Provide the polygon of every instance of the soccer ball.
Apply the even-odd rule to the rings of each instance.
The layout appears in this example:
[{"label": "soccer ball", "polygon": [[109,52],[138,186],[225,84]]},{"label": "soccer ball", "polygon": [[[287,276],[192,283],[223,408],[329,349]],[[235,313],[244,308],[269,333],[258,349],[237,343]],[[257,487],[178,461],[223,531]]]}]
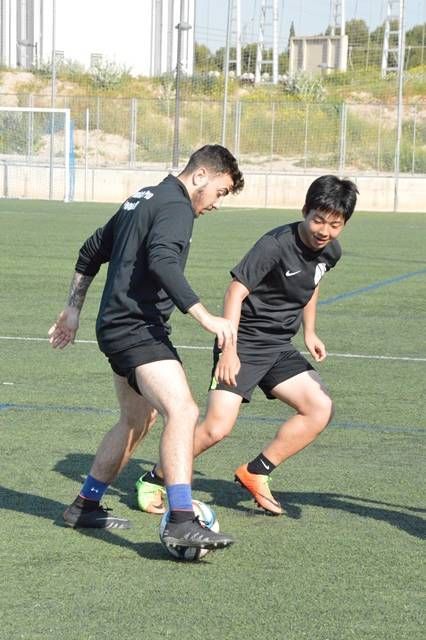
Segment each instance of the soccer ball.
[{"label": "soccer ball", "polygon": [[[197,561],[206,556],[209,551],[208,549],[202,549],[191,547],[170,547],[164,543],[162,534],[169,519],[169,510],[161,517],[160,528],[160,539],[163,545],[174,558],[185,561]],[[219,524],[215,513],[208,505],[201,501],[193,499],[192,502],[195,516],[198,516],[201,525],[207,527],[215,532],[219,532]]]}]

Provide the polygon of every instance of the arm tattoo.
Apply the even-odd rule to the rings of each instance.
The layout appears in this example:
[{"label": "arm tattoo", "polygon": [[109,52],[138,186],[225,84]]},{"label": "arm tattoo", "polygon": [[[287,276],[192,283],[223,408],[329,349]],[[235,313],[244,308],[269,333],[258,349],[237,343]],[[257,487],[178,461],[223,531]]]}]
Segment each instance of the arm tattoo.
[{"label": "arm tattoo", "polygon": [[76,308],[80,311],[82,307],[85,299],[85,297],[88,289],[93,279],[93,276],[86,276],[76,272],[71,283],[68,300],[68,305]]}]

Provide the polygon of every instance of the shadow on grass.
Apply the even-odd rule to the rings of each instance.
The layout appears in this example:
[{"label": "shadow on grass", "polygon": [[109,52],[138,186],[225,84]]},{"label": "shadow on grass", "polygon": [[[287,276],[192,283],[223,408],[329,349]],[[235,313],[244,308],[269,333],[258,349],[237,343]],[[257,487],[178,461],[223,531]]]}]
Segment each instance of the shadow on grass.
[{"label": "shadow on grass", "polygon": [[[109,486],[106,497],[106,501],[109,496],[114,496],[119,498],[120,502],[131,508],[136,508],[135,493],[134,489],[136,480],[148,469],[152,468],[155,461],[151,460],[131,458],[129,462],[112,485]],[[71,453],[56,463],[53,470],[65,477],[76,482],[75,491],[75,495],[70,496],[70,503],[79,491],[89,471],[94,459],[93,455],[78,453],[79,454]]]},{"label": "shadow on grass", "polygon": [[[17,491],[0,485],[0,508],[45,519],[64,531],[69,528],[63,523],[62,514],[67,505],[65,505],[55,500],[41,496]],[[69,530],[70,535],[80,535],[92,538],[95,538],[110,544],[128,549],[140,556],[148,559],[155,560],[170,561],[170,556],[160,543],[135,542],[122,538],[121,535],[111,530],[81,529]],[[152,520],[152,516],[146,517]]]},{"label": "shadow on grass", "polygon": [[[359,496],[319,492],[273,492],[284,507],[288,518],[297,519],[302,518],[303,508],[307,506],[349,513],[361,517],[386,522],[392,526],[420,539],[426,539],[426,520],[418,514],[426,512],[426,510],[410,506],[377,501]],[[264,512],[239,504],[246,502],[249,497],[246,491],[229,481],[207,478],[195,470],[193,485],[194,494],[201,491],[210,495],[212,504],[231,509],[244,515],[250,515]],[[141,459],[131,459],[116,481],[108,490],[108,494],[117,496],[121,502],[130,507],[135,507],[134,484],[141,473],[153,465],[153,461]],[[85,454],[69,454],[55,465],[54,470],[70,479],[82,482],[91,465],[92,456]]]},{"label": "shadow on grass", "polygon": [[[287,517],[294,519],[301,519],[303,512],[303,507],[317,507],[334,511],[341,511],[365,518],[369,518],[386,523],[409,534],[422,540],[426,538],[426,520],[416,513],[424,513],[425,509],[377,501],[356,496],[335,493],[313,492],[280,492],[274,491],[274,495],[283,506]],[[248,494],[243,488],[232,486],[230,482],[196,478],[193,484],[194,491],[202,491],[212,494],[212,503],[235,510],[243,509],[238,503],[242,500],[247,500]],[[245,509],[248,514],[259,513],[265,513],[261,510]]]},{"label": "shadow on grass", "polygon": [[[0,485],[0,508],[45,519],[64,531],[69,528],[62,522],[62,513],[66,506],[58,501],[41,496],[17,491]],[[187,562],[182,563],[169,555],[160,542],[133,542],[110,530],[82,529],[69,530],[69,535],[80,535],[99,540],[129,550],[146,559],[168,562],[172,561],[183,565],[198,566],[209,565],[208,557],[197,563]],[[159,520],[151,516],[140,514],[141,518],[147,518],[152,526],[157,527]]]}]

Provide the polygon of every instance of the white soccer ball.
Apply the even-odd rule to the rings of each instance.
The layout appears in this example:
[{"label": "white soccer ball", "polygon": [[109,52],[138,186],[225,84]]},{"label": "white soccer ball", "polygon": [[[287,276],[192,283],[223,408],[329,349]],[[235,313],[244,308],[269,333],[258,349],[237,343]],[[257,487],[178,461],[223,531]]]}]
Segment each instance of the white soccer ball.
[{"label": "white soccer ball", "polygon": [[[160,533],[160,539],[163,545],[174,558],[185,561],[197,561],[206,556],[209,551],[210,550],[191,547],[170,547],[164,543],[162,535],[165,527],[169,519],[170,514],[168,510],[161,518],[159,531]],[[215,513],[211,507],[202,501],[193,499],[192,502],[195,516],[198,516],[201,525],[206,527],[215,532],[219,532],[219,523]]]}]

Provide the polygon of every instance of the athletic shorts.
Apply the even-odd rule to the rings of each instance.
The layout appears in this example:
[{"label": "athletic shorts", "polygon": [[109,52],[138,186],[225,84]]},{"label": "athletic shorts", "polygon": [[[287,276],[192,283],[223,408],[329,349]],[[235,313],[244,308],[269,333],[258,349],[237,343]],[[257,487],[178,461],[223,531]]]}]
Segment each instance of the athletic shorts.
[{"label": "athletic shorts", "polygon": [[117,352],[107,356],[112,369],[117,375],[127,378],[129,385],[140,395],[142,395],[138,387],[135,370],[138,366],[158,361],[169,360],[174,360],[182,362],[175,348],[168,338],[150,338],[139,343],[125,350]]},{"label": "athletic shorts", "polygon": [[263,354],[261,358],[257,352],[251,359],[246,356],[240,356],[241,368],[236,378],[237,386],[233,387],[222,383],[217,383],[214,373],[220,354],[220,350],[214,349],[213,354],[212,380],[209,390],[226,390],[241,396],[244,403],[250,402],[253,391],[257,385],[262,390],[267,399],[276,399],[271,393],[273,388],[282,382],[291,378],[303,372],[315,369],[292,345],[287,349],[278,353]]}]

